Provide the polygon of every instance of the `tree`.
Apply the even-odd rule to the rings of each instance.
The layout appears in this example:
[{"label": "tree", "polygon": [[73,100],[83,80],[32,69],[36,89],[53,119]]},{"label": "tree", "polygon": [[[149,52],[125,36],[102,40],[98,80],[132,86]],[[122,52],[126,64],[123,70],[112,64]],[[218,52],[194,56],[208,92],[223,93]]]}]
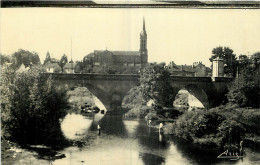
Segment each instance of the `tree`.
[{"label": "tree", "polygon": [[234,104],[240,107],[259,107],[260,105],[259,101],[260,99],[260,76],[259,78],[260,72],[260,53],[255,53],[255,54],[251,56],[251,58],[246,57],[248,56],[243,55],[239,56],[239,65],[238,70],[239,68],[239,73],[235,80],[234,81],[229,87],[229,91],[227,95],[229,103]]},{"label": "tree", "polygon": [[40,59],[38,55],[38,53],[34,52],[27,51],[22,49],[20,49],[12,55],[13,59],[14,59],[14,63],[13,64],[14,68],[17,68],[21,66],[21,64],[24,64],[26,68],[27,67],[32,64],[40,64]]},{"label": "tree", "polygon": [[232,76],[235,76],[238,63],[236,59],[236,55],[234,53],[233,55],[233,50],[228,47],[224,47],[224,49],[222,46],[218,46],[220,47],[217,47],[212,50],[212,54],[211,58],[208,59],[212,62],[215,58],[219,57],[222,58],[223,58],[224,62],[224,73]]},{"label": "tree", "polygon": [[63,72],[63,68],[66,63],[68,63],[68,57],[64,54],[61,58],[59,62],[59,64],[62,69]]},{"label": "tree", "polygon": [[244,77],[242,76],[240,76],[236,78],[229,87],[229,91],[227,95],[228,101],[230,103],[236,105],[240,107],[245,107],[247,105],[248,99],[245,94],[246,85],[246,81]]},{"label": "tree", "polygon": [[154,100],[155,104],[156,105],[162,107],[172,107],[173,101],[172,88],[170,84],[170,74],[165,68],[164,70],[164,65],[159,65],[155,63],[149,65],[145,68],[142,70],[140,78],[141,87],[143,96],[146,101],[153,100]]},{"label": "tree", "polygon": [[3,65],[5,63],[11,63],[12,62],[12,58],[10,56],[6,55],[0,54],[1,65]]},{"label": "tree", "polygon": [[1,121],[2,127],[6,136],[11,140],[16,141],[22,144],[32,143],[42,141],[51,140],[47,138],[51,135],[51,131],[55,127],[59,126],[59,119],[63,118],[66,113],[65,109],[67,108],[68,104],[66,93],[66,89],[53,86],[51,76],[44,74],[44,69],[36,67],[38,68],[33,68],[28,71],[20,72],[18,73],[10,72],[10,69],[3,68],[2,73],[1,87],[3,91],[1,95],[4,99],[1,104],[2,105],[1,114]]},{"label": "tree", "polygon": [[50,53],[48,51],[46,54],[46,57],[43,64],[46,64],[47,62],[51,62],[51,60]]},{"label": "tree", "polygon": [[239,55],[238,62],[238,70],[239,72],[244,71],[246,70],[250,63],[250,58],[249,60],[248,56],[244,55]]}]

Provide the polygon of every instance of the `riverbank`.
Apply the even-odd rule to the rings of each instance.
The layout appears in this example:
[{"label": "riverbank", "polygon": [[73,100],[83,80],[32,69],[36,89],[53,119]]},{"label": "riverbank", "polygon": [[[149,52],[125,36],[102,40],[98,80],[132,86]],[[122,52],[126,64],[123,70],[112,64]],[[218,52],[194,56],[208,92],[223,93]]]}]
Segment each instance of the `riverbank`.
[{"label": "riverbank", "polygon": [[10,141],[1,139],[1,164],[4,165],[26,165],[30,164],[31,165],[49,165],[51,161],[52,160],[49,160],[39,159],[39,154],[33,151],[21,148],[20,146],[15,143],[11,142]]},{"label": "riverbank", "polygon": [[[154,107],[142,106],[143,109],[134,108],[129,111],[124,115],[133,118],[145,118],[148,122],[148,120],[152,120],[150,126],[159,129],[159,125],[161,122],[164,124],[163,128],[165,134],[170,134],[181,138],[189,142],[203,145],[216,146],[227,148],[233,145],[235,148],[239,148],[240,142],[244,140],[244,145],[249,146],[256,147],[260,148],[260,127],[259,123],[260,119],[260,109],[240,108],[228,105],[224,105],[210,109],[197,109],[190,111],[179,111],[172,109],[152,109]],[[175,111],[179,112],[179,114],[175,113]],[[166,121],[170,119],[170,123]]]},{"label": "riverbank", "polygon": [[53,148],[43,145],[32,145],[20,146],[16,143],[8,140],[1,139],[1,163],[4,165],[17,165],[15,164],[24,165],[30,164],[35,165],[50,165],[54,160],[59,159],[66,157],[66,155],[62,153],[61,154],[58,150],[62,149]]},{"label": "riverbank", "polygon": [[214,108],[207,110],[198,110],[185,113],[178,118],[172,125],[172,131],[174,135],[182,138],[188,141],[193,143],[197,143],[203,145],[207,145],[220,146],[226,148],[232,146],[238,149],[242,140],[246,143],[243,144],[248,146],[252,143],[259,147],[260,145],[260,127],[259,123],[260,119],[260,109],[255,109],[239,108],[227,106],[222,106]]}]

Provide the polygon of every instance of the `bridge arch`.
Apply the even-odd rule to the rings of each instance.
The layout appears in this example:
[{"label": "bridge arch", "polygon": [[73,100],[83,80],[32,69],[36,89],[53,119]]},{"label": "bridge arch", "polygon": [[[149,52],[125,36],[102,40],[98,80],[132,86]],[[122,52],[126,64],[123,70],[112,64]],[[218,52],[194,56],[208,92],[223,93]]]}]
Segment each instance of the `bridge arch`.
[{"label": "bridge arch", "polygon": [[[78,86],[85,87],[102,102],[108,111],[113,110],[113,106],[117,107],[122,104],[122,102],[128,91],[134,87],[140,85],[139,75],[120,75],[112,74],[114,75],[104,74],[71,74],[53,73],[49,75],[51,75],[53,80],[56,85],[62,85],[67,84],[69,88]],[[205,94],[208,99],[210,107],[219,105],[220,101],[222,103],[224,98],[227,91],[227,84],[231,82],[232,79],[228,78],[216,78],[212,81],[211,77],[190,77],[176,76],[172,76],[169,81],[173,90],[173,95],[176,96],[181,89],[186,87],[189,91],[194,93],[200,100],[204,101],[204,105],[207,106]]]},{"label": "bridge arch", "polygon": [[209,101],[208,97],[206,93],[202,88],[197,85],[193,84],[186,84],[188,85],[184,85],[177,88],[175,87],[173,91],[174,91],[174,104],[182,104],[188,106],[190,107],[188,108],[195,107],[204,108],[208,108],[209,106]]}]

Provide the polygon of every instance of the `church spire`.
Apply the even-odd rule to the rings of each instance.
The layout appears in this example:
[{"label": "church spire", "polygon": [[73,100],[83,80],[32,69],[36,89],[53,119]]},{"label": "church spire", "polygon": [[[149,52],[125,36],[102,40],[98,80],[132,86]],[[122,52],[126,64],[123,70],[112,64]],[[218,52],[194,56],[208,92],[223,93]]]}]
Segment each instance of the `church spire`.
[{"label": "church spire", "polygon": [[145,18],[143,16],[143,31],[147,31],[145,29]]},{"label": "church spire", "polygon": [[143,29],[140,34],[141,36],[146,37],[147,36],[145,26],[145,18],[143,16]]},{"label": "church spire", "polygon": [[139,50],[141,58],[141,67],[144,68],[147,63],[148,59],[147,43],[147,35],[145,27],[145,20],[143,17],[143,29],[140,34],[140,50]]}]

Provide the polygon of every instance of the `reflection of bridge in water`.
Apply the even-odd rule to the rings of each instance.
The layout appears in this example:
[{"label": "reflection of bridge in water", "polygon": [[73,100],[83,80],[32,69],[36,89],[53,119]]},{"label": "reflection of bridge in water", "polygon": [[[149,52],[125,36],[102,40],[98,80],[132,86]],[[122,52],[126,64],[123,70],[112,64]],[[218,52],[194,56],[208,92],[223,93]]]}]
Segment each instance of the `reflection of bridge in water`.
[{"label": "reflection of bridge in water", "polygon": [[[122,102],[124,98],[127,94],[130,89],[140,84],[139,79],[139,75],[135,75],[129,74],[128,75],[122,74],[118,75],[114,74],[68,74],[52,73],[52,78],[56,85],[66,85],[70,88],[81,87],[85,87],[101,101],[104,105],[108,111],[117,109],[121,107]],[[174,92],[173,94],[175,97],[180,89],[185,89],[193,95],[206,107],[216,106],[225,100],[225,95],[227,92],[227,84],[231,83],[232,78],[218,77],[214,78],[208,77],[188,77],[172,76],[170,80],[169,80]]]}]

